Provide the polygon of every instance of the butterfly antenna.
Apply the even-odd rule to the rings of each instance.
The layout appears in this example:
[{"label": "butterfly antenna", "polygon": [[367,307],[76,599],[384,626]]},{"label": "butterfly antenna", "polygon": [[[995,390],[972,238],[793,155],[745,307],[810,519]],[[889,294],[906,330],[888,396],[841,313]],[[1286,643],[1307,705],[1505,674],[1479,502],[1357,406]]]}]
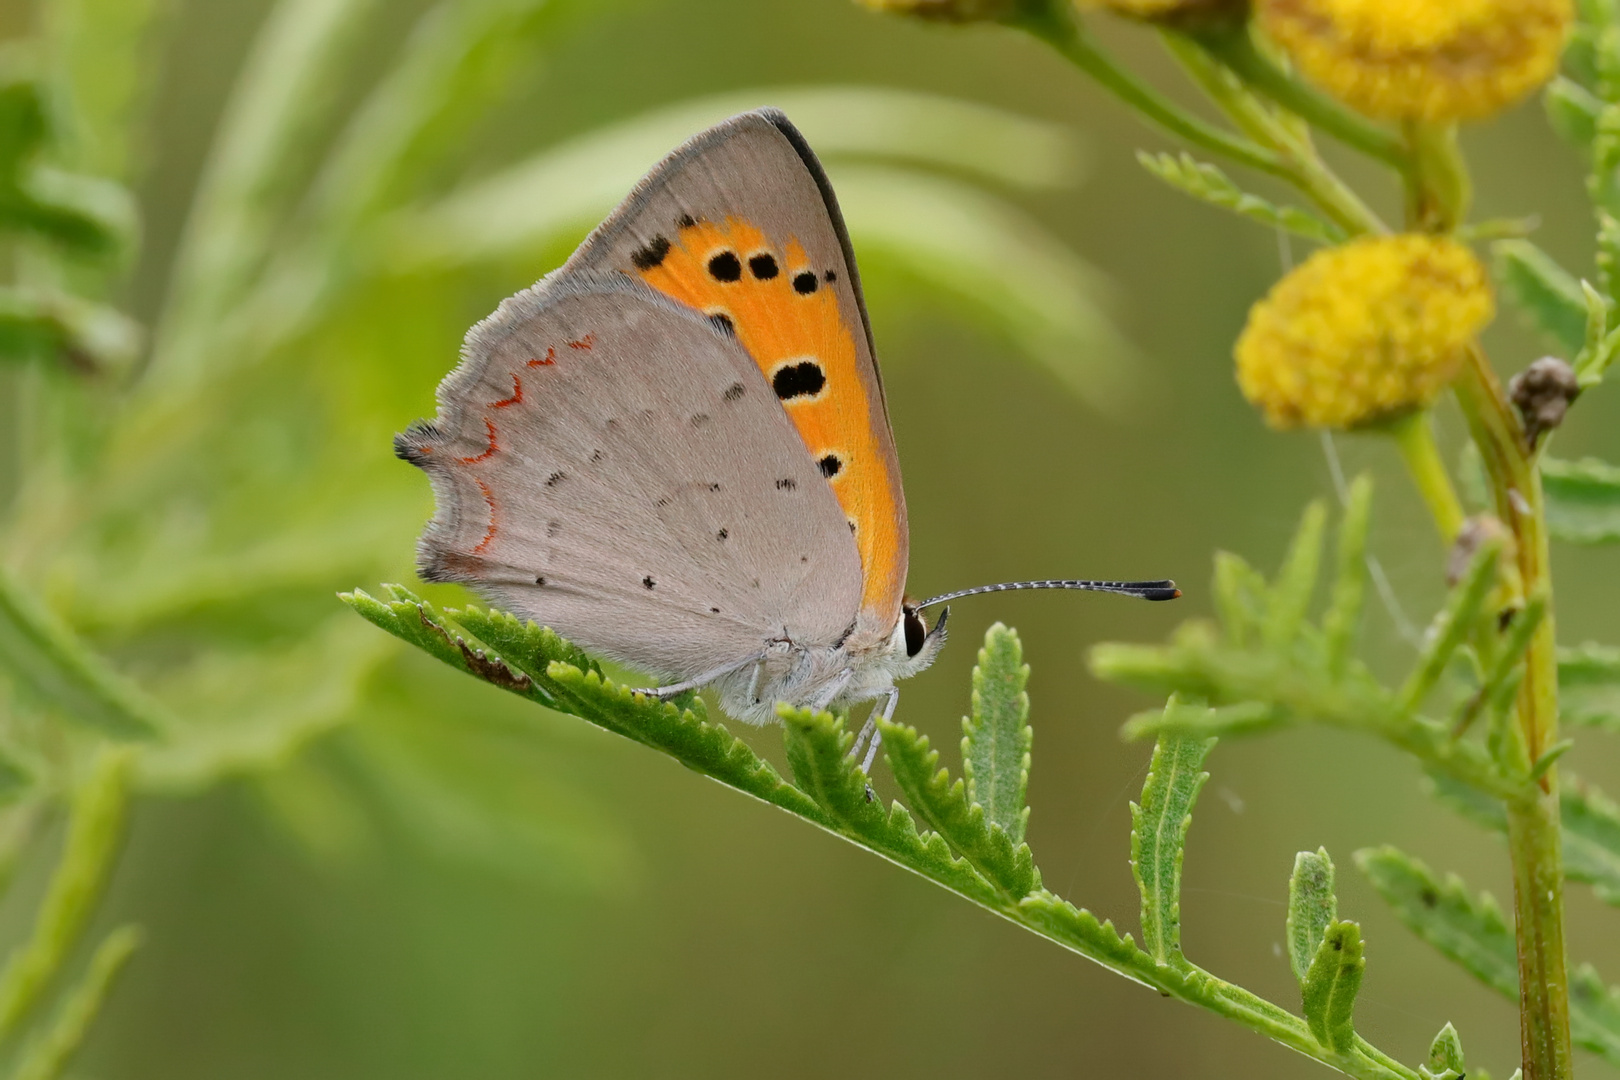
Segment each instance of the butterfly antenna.
[{"label": "butterfly antenna", "polygon": [[940,595],[915,605],[918,610],[963,597],[986,593],[1017,590],[1058,589],[1104,592],[1130,596],[1152,601],[1172,600],[1182,595],[1171,579],[1147,581],[1047,580],[1032,580],[985,585]]}]

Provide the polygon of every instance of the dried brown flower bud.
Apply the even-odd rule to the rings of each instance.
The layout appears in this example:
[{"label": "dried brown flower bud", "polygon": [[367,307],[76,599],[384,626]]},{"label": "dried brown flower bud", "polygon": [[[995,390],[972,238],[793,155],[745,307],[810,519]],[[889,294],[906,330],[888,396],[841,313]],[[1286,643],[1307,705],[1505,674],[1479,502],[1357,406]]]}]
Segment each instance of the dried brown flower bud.
[{"label": "dried brown flower bud", "polygon": [[1508,387],[1511,399],[1523,418],[1528,445],[1534,449],[1542,434],[1557,427],[1562,423],[1569,406],[1581,392],[1574,369],[1566,361],[1553,357],[1544,357],[1533,362],[1522,372],[1512,378]]}]

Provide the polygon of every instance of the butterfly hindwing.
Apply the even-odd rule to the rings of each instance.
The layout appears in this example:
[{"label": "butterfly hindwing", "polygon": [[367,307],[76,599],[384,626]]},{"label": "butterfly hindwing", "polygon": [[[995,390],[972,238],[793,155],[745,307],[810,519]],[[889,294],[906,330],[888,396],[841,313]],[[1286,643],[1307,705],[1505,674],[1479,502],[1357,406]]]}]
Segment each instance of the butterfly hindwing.
[{"label": "butterfly hindwing", "polygon": [[908,532],[898,464],[853,255],[835,198],[820,165],[796,129],[776,110],[761,110],[733,118],[697,136],[658,166],[572,257],[562,271],[615,270],[635,277],[709,317],[746,347],[797,430],[824,483],[832,488],[855,536],[864,571],[862,606],[870,625],[892,628],[899,615],[908,558]]},{"label": "butterfly hindwing", "polygon": [[548,626],[591,650],[661,676],[689,676],[755,655],[773,637],[831,645],[846,635],[861,605],[861,562],[843,511],[748,351],[701,315],[624,276],[570,270],[513,297],[469,333],[461,364],[439,389],[439,418],[400,437],[398,452],[430,473],[438,506],[418,553],[423,578],[474,583],[499,606]]}]

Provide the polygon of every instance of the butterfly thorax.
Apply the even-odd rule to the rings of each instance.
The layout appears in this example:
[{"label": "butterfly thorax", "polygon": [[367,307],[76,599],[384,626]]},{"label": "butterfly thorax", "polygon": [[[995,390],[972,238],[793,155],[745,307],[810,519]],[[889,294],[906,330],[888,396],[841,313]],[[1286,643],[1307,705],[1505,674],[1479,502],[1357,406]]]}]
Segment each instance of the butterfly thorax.
[{"label": "butterfly thorax", "polygon": [[713,683],[723,712],[747,723],[759,725],[775,722],[777,702],[797,707],[838,708],[881,698],[892,692],[895,682],[930,667],[946,639],[944,616],[930,630],[918,635],[921,620],[910,609],[889,627],[869,625],[864,617],[843,641],[832,645],[814,645],[781,638],[770,640],[761,659]]}]

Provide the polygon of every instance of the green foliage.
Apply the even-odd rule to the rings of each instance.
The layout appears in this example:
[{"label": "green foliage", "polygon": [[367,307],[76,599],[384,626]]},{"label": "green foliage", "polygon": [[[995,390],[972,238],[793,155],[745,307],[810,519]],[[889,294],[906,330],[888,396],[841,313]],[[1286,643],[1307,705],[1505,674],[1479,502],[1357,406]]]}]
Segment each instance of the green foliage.
[{"label": "green foliage", "polygon": [[1333,864],[1324,847],[1314,852],[1297,853],[1289,885],[1286,927],[1289,959],[1295,975],[1303,988],[1310,967],[1317,955],[1327,930],[1336,921],[1337,905]]},{"label": "green foliage", "polygon": [[1218,555],[1216,566],[1217,606],[1223,619],[1218,629],[1198,620],[1182,626],[1170,646],[1100,645],[1092,652],[1092,668],[1101,678],[1209,702],[1210,710],[1139,714],[1125,724],[1125,735],[1134,738],[1166,732],[1205,737],[1257,733],[1299,723],[1318,722],[1377,735],[1418,758],[1429,770],[1500,798],[1516,793],[1525,779],[1512,775],[1485,744],[1452,737],[1470,706],[1466,700],[1447,707],[1451,723],[1440,722],[1420,712],[1469,632],[1479,624],[1494,586],[1498,547],[1484,543],[1439,613],[1409,676],[1398,693],[1384,688],[1364,665],[1345,656],[1346,644],[1360,612],[1365,562],[1352,556],[1364,550],[1367,488],[1356,489],[1339,534],[1340,558],[1327,616],[1318,627],[1305,618],[1320,561],[1323,510],[1315,504],[1307,511],[1274,585],[1233,554]]},{"label": "green foliage", "polygon": [[1324,244],[1340,243],[1347,237],[1341,228],[1307,211],[1291,206],[1278,206],[1256,195],[1242,191],[1219,167],[1198,160],[1184,152],[1179,155],[1138,151],[1137,161],[1151,174],[1185,194],[1238,214],[1272,228],[1285,230],[1313,242]]},{"label": "green foliage", "polygon": [[61,1075],[69,1059],[85,1037],[112,984],[128,960],[141,943],[142,935],[136,927],[126,925],[113,930],[99,944],[82,979],[70,992],[46,1028],[26,1046],[11,1076],[16,1080],[52,1080]]},{"label": "green foliage", "polygon": [[[1209,774],[1200,769],[1216,740],[1162,735],[1156,743],[1139,804],[1132,803],[1131,866],[1142,899],[1141,914],[1143,946],[1158,964],[1182,965],[1180,937],[1181,880],[1185,841],[1196,799]],[[1166,711],[1195,708],[1172,699],[1166,706]]]},{"label": "green foliage", "polygon": [[1567,357],[1573,357],[1586,343],[1587,315],[1586,299],[1578,280],[1561,267],[1539,247],[1525,239],[1508,239],[1492,244],[1496,278],[1505,294],[1517,304],[1532,324],[1560,346]]},{"label": "green foliage", "polygon": [[[1425,1080],[1461,1080],[1465,1073],[1465,1062],[1460,1038],[1452,1024],[1448,1022],[1435,1037],[1430,1048]],[[1420,1067],[1420,1073],[1425,1072],[1424,1068]]]},{"label": "green foliage", "polygon": [[972,714],[963,720],[963,769],[968,800],[983,808],[988,824],[1001,829],[1014,845],[1023,842],[1029,811],[1026,801],[1033,731],[1029,725],[1028,666],[1022,663],[1022,648],[1016,633],[997,623],[988,630],[973,675]]},{"label": "green foliage", "polygon": [[1353,1009],[1365,969],[1363,947],[1358,924],[1335,921],[1328,925],[1302,983],[1303,1008],[1312,1032],[1320,1043],[1342,1053],[1350,1051],[1355,1043]]},{"label": "green foliage", "polygon": [[[1199,768],[1213,740],[1165,737],[1155,755],[1141,802],[1134,810],[1133,866],[1142,892],[1144,937],[1154,951],[1144,950],[1105,921],[1042,888],[1028,844],[1018,843],[969,796],[969,785],[939,766],[939,756],[913,728],[891,723],[881,727],[887,758],[912,810],[896,802],[886,809],[869,795],[868,781],[849,753],[853,740],[841,715],[778,706],[792,781],[784,779],[744,743],[705,718],[696,698],[684,709],[637,695],[606,678],[583,654],[552,632],[501,613],[473,609],[440,611],[399,586],[390,586],[390,601],[357,590],[342,599],[367,620],[458,670],[534,702],[567,712],[674,758],[688,767],[825,829],[1110,969],[1162,992],[1230,1017],[1353,1077],[1417,1080],[1417,1075],[1355,1037],[1349,1026],[1348,969],[1336,977],[1324,998],[1327,1042],[1319,1041],[1305,1020],[1203,971],[1180,955],[1178,937],[1182,845],[1194,798],[1206,775]],[[965,749],[997,730],[1028,750],[1027,699],[1016,633],[997,624],[988,631],[974,681],[976,708],[966,723]],[[1014,767],[1021,788],[1027,759],[999,754],[981,759],[978,776],[1002,791],[1000,770]],[[1022,823],[1026,810],[1003,805]],[[913,813],[929,827],[920,831]]]},{"label": "green foliage", "polygon": [[1541,469],[1548,528],[1552,535],[1566,541],[1585,544],[1612,543],[1620,539],[1620,468],[1590,458],[1577,461],[1542,458]]},{"label": "green foliage", "polygon": [[[1402,921],[1419,936],[1478,979],[1512,1000],[1518,998],[1518,973],[1513,932],[1493,898],[1486,892],[1475,898],[1454,874],[1441,881],[1421,862],[1390,846],[1356,852],[1356,862]],[[1588,966],[1582,966],[1571,980],[1571,1030],[1575,1043],[1620,1066],[1620,997]]]},{"label": "green foliage", "polygon": [[1558,665],[1558,678],[1562,718],[1573,723],[1620,732],[1620,649],[1588,643],[1580,647],[1560,650]]}]

